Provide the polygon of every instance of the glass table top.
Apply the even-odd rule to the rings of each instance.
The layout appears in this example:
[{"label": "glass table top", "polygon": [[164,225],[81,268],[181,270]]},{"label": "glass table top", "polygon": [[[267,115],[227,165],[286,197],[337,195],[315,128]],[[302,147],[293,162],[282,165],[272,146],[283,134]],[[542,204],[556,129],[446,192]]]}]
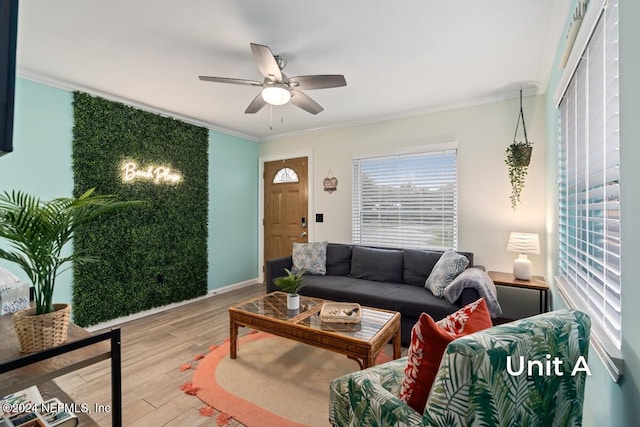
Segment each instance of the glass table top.
[{"label": "glass table top", "polygon": [[300,310],[287,310],[286,293],[280,292],[274,292],[266,295],[232,307],[233,309],[250,313],[272,319],[289,322],[313,329],[320,330],[365,341],[369,341],[393,318],[396,313],[387,311],[363,307],[361,311],[361,321],[357,323],[338,323],[322,321],[319,314],[324,300],[302,296],[300,296]]},{"label": "glass table top", "polygon": [[319,309],[324,301],[318,299],[300,296],[300,310],[291,310],[287,309],[287,302],[286,293],[278,292],[274,292],[261,297],[257,298],[233,307],[235,309],[274,319],[286,321],[295,319],[305,314],[309,314]]}]

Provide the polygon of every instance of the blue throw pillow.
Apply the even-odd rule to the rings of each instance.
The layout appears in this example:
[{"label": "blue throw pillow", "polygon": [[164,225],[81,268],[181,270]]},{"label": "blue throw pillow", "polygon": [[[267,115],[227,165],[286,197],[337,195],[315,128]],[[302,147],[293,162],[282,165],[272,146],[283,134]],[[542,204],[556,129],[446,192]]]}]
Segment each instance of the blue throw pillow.
[{"label": "blue throw pillow", "polygon": [[431,291],[433,295],[440,298],[444,298],[444,290],[461,272],[465,270],[469,263],[469,260],[463,255],[457,253],[456,251],[448,250],[439,259],[425,283],[425,287]]}]

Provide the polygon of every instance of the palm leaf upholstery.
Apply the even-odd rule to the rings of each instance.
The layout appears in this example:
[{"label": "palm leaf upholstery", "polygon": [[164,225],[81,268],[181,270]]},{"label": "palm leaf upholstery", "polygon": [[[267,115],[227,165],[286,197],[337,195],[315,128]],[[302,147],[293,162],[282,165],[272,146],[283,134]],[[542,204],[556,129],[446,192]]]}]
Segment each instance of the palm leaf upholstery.
[{"label": "palm leaf upholstery", "polygon": [[[585,370],[589,344],[590,320],[586,314],[575,310],[559,310],[487,329],[455,340],[449,344],[444,354],[423,414],[419,414],[398,398],[407,360],[403,358],[335,379],[330,386],[330,420],[333,426],[526,426],[581,426],[586,374]],[[529,373],[527,368],[530,361],[533,367]]]}]

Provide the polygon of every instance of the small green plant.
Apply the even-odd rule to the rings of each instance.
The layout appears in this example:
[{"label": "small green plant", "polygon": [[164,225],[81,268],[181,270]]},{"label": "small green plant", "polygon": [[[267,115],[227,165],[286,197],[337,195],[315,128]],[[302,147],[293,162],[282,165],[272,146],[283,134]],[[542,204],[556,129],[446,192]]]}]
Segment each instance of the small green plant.
[{"label": "small green plant", "polygon": [[286,274],[288,275],[275,279],[275,285],[284,291],[292,295],[297,295],[300,290],[305,286],[303,279],[304,269],[295,274],[289,270],[285,269]]},{"label": "small green plant", "polygon": [[512,209],[515,210],[519,202],[520,204],[520,195],[524,186],[532,151],[532,145],[529,141],[521,142],[514,142],[506,148],[506,157],[505,162],[508,168],[509,177],[512,189],[510,197]]}]

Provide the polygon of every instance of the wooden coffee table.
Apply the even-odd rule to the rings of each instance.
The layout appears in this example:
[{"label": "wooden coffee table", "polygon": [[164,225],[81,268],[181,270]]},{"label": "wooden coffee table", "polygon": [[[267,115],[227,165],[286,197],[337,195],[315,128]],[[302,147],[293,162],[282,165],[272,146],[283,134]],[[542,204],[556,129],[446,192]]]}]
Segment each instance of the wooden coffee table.
[{"label": "wooden coffee table", "polygon": [[358,362],[362,370],[375,364],[375,359],[391,339],[393,343],[393,358],[398,359],[401,354],[400,313],[376,308],[362,307],[361,322],[357,324],[331,323],[321,321],[319,314],[323,303],[328,301],[304,296],[300,296],[300,310],[287,310],[285,292],[274,292],[248,301],[229,308],[230,328],[230,357],[235,360],[238,348],[237,341],[239,327],[243,326],[342,354]]}]

